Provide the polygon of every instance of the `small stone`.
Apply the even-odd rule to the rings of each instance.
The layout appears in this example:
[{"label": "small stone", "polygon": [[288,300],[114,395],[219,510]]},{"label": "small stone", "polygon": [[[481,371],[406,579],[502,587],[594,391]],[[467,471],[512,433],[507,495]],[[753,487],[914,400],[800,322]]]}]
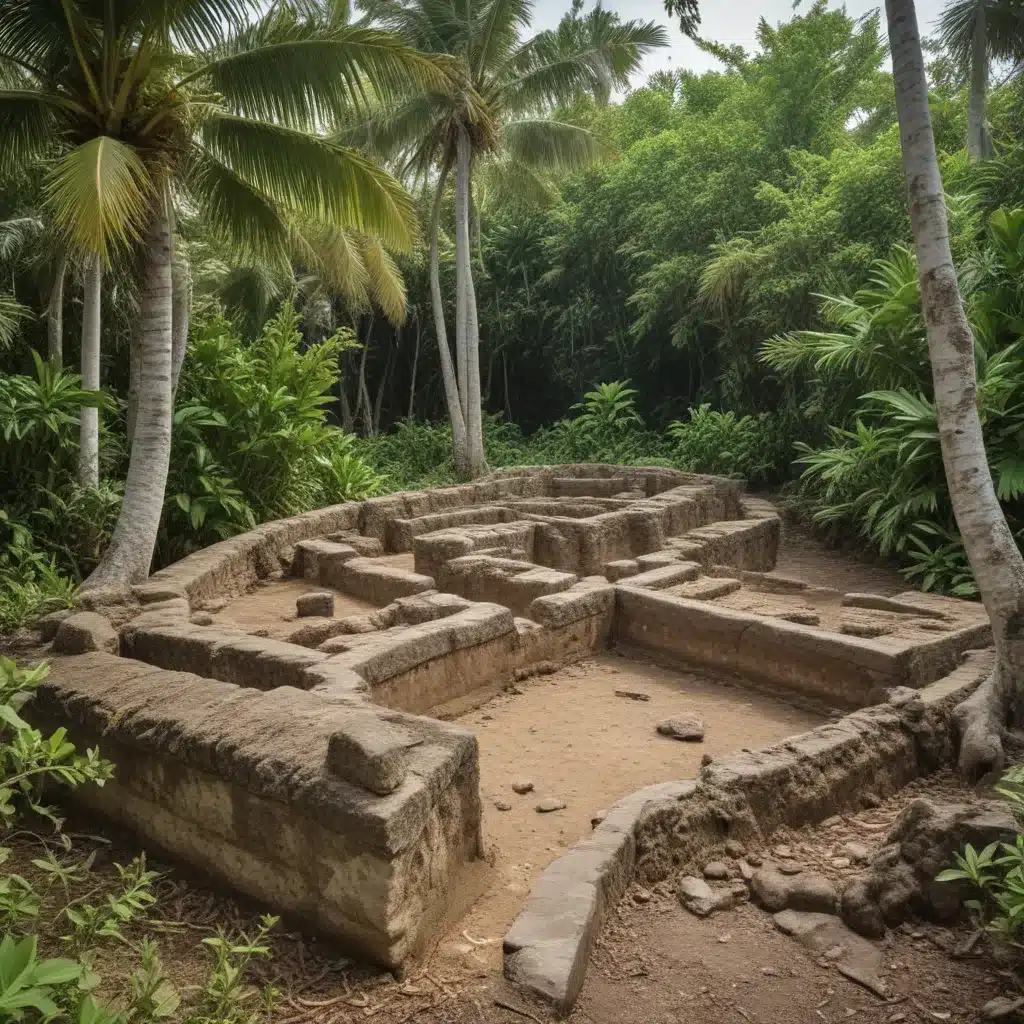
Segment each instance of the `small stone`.
[{"label": "small stone", "polygon": [[862,843],[852,841],[846,843],[842,848],[841,853],[853,863],[867,863],[870,859],[871,855],[867,846]]},{"label": "small stone", "polygon": [[795,861],[788,861],[784,860],[779,862],[777,866],[780,873],[789,876],[794,876],[800,874],[803,870],[803,866]]},{"label": "small stone", "polygon": [[704,740],[705,730],[705,723],[699,716],[691,714],[672,717],[661,722],[657,726],[657,733],[682,741],[697,742]]},{"label": "small stone", "polygon": [[722,944],[728,943],[731,939],[731,933],[726,933],[719,936],[717,941]]},{"label": "small stone", "polygon": [[651,901],[652,895],[649,891],[641,887],[634,890],[632,894],[633,901],[638,904],[645,904]]},{"label": "small stone", "polygon": [[534,789],[534,785],[532,781],[524,779],[516,779],[511,783],[511,787],[514,792],[521,795],[524,795],[533,791]]},{"label": "small stone", "polygon": [[213,617],[210,613],[203,611],[197,611],[191,615],[190,622],[195,625],[204,626],[208,626],[212,625],[214,621]]},{"label": "small stone", "polygon": [[516,682],[520,682],[524,681],[530,677],[531,673],[529,669],[522,667],[514,669],[513,673],[513,677]]},{"label": "small stone", "polygon": [[701,767],[705,767],[713,763],[713,759],[711,755],[707,754],[703,754],[701,758]]},{"label": "small stone", "polygon": [[862,805],[866,808],[876,808],[881,806],[882,801],[876,794],[869,792],[862,794],[861,801]]},{"label": "small stone", "polygon": [[982,1018],[986,1020],[996,1020],[1008,1017],[1024,1007],[1024,998],[1011,999],[1001,996],[993,999],[986,1003],[981,1010]]},{"label": "small stone", "polygon": [[776,857],[777,857],[783,860],[791,860],[793,857],[793,852],[790,846],[783,844],[775,846],[773,852]]},{"label": "small stone", "polygon": [[725,852],[731,857],[735,859],[742,858],[746,851],[744,845],[740,841],[733,839],[728,839],[725,844]]},{"label": "small stone", "polygon": [[742,879],[749,882],[752,878],[754,873],[754,868],[745,860],[741,859],[738,863],[738,865]]},{"label": "small stone", "polygon": [[335,599],[334,594],[330,592],[314,592],[299,596],[296,601],[297,617],[333,617],[334,613]]},{"label": "small stone", "polygon": [[650,696],[647,692],[617,689],[615,689],[615,695],[631,700],[641,702],[649,702]]},{"label": "small stone", "polygon": [[842,824],[842,818],[838,815],[834,815],[822,820],[821,827],[829,829],[836,827]]},{"label": "small stone", "polygon": [[774,977],[778,975],[778,972],[776,968],[770,966],[761,968],[761,974],[770,977]]},{"label": "small stone", "polygon": [[851,867],[851,860],[847,857],[836,857],[831,859],[831,867],[838,869],[845,869]]},{"label": "small stone", "polygon": [[710,880],[727,880],[729,877],[729,868],[723,861],[711,861],[704,866],[703,871],[704,877]]},{"label": "small stone", "polygon": [[755,852],[748,852],[745,858],[748,863],[753,867],[759,867],[764,863],[761,855]]},{"label": "small stone", "polygon": [[731,892],[713,890],[704,879],[693,876],[684,876],[678,881],[677,894],[683,907],[696,916],[704,918],[719,910],[727,909],[732,906],[735,898]]},{"label": "small stone", "polygon": [[552,797],[548,797],[541,800],[536,806],[537,813],[551,813],[565,808],[567,804],[563,800]]},{"label": "small stone", "polygon": [[494,807],[499,811],[511,811],[511,804],[503,800],[499,799],[494,801]]}]

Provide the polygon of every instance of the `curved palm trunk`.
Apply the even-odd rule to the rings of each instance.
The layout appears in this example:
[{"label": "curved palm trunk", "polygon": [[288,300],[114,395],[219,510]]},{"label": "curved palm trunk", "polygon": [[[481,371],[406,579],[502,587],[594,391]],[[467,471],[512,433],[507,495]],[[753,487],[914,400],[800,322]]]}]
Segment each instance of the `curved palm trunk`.
[{"label": "curved palm trunk", "polygon": [[[89,256],[85,274],[82,319],[81,368],[82,387],[88,390],[98,390],[100,385],[100,344],[101,322],[102,270],[102,257],[97,253]],[[85,487],[97,487],[99,482],[99,409],[95,406],[83,407],[81,412],[78,469],[79,483]]]},{"label": "curved palm trunk", "polygon": [[482,434],[482,421],[479,358],[479,330],[474,283],[472,278],[469,224],[470,192],[470,141],[467,131],[460,125],[457,141],[456,168],[456,241],[457,307],[462,313],[461,332],[457,334],[457,344],[461,358],[459,367],[460,387],[466,423],[469,474],[471,478],[481,475],[485,470]]},{"label": "curved palm trunk", "polygon": [[54,279],[47,307],[47,322],[48,360],[59,368],[62,364],[63,352],[63,300],[67,261],[66,254],[62,252],[57,261],[54,274]]},{"label": "curved palm trunk", "polygon": [[986,123],[986,112],[989,77],[989,67],[985,2],[980,2],[977,8],[972,43],[971,73],[969,91],[967,146],[969,158],[973,161],[980,161],[992,155],[992,147]]},{"label": "curved palm trunk", "polygon": [[446,167],[440,174],[431,219],[429,270],[431,301],[446,403],[452,430],[453,456],[457,475],[464,478],[469,476],[468,448],[465,420],[447,335],[439,277],[438,239],[440,211],[448,171]]},{"label": "curved palm trunk", "polygon": [[995,672],[956,710],[962,733],[960,770],[974,778],[1003,764],[1002,737],[1007,721],[1022,722],[1022,685],[1024,681],[1024,563],[994,492],[976,402],[976,380],[972,333],[963,308],[949,246],[944,190],[938,168],[928,102],[927,84],[913,0],[886,0],[905,171],[919,271],[943,460],[956,520],[993,629],[997,654]]},{"label": "curved palm trunk", "polygon": [[173,243],[166,206],[162,203],[154,210],[147,241],[146,265],[140,298],[138,397],[130,459],[122,509],[111,541],[100,563],[83,586],[87,588],[137,583],[147,579],[156,543],[164,499],[170,456],[172,413],[171,384],[172,358],[172,270]]},{"label": "curved palm trunk", "polygon": [[186,355],[192,294],[192,281],[188,262],[180,255],[174,261],[172,268],[172,357],[171,382],[172,400],[176,393],[181,370]]}]

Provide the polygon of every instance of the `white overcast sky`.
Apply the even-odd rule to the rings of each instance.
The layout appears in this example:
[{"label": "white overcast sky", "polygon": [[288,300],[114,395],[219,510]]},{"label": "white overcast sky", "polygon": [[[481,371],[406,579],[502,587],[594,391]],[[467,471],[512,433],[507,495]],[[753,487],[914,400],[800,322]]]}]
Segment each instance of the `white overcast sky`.
[{"label": "white overcast sky", "polygon": [[[740,44],[751,52],[755,47],[755,33],[759,18],[763,16],[772,25],[789,20],[794,12],[792,0],[701,0],[700,6],[702,18],[700,35],[729,45]],[[624,20],[633,19],[656,21],[669,29],[672,44],[648,57],[637,85],[642,83],[647,74],[665,67],[682,68],[699,71],[722,67],[715,59],[699,50],[680,33],[677,22],[666,15],[662,0],[604,0],[604,7],[617,11]],[[570,6],[570,0],[535,0],[533,29],[553,28]],[[918,19],[923,34],[929,34],[946,0],[917,0]],[[832,7],[844,6],[850,15],[858,17],[884,5],[880,0],[849,0],[844,4],[833,1]],[[808,9],[811,0],[803,0],[797,12]],[[586,0],[586,9],[593,7],[593,0]]]}]

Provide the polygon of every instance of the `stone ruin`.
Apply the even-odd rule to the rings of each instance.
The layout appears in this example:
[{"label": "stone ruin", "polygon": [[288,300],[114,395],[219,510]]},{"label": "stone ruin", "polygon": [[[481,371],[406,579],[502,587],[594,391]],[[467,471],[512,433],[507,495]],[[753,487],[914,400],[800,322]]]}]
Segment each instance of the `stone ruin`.
[{"label": "stone ruin", "polygon": [[[964,681],[963,654],[990,643],[989,625],[980,605],[912,592],[893,598],[843,593],[774,575],[780,520],[769,502],[745,496],[740,482],[658,468],[572,465],[501,470],[473,484],[389,495],[273,522],[189,556],[128,591],[88,591],[74,613],[58,613],[43,622],[44,637],[53,641],[52,670],[35,706],[36,717],[68,725],[80,743],[98,743],[117,766],[116,779],[77,798],[186,863],[335,939],[355,954],[393,968],[415,955],[477,895],[468,880],[483,854],[477,739],[449,721],[519,679],[615,645],[699,670],[736,675],[771,692],[853,713],[849,727],[825,726],[792,743],[705,769],[700,780],[667,783],[627,798],[578,849],[549,868],[506,940],[506,973],[565,1009],[572,1003],[603,908],[638,871],[653,877],[692,855],[692,836],[723,836],[785,820],[779,794],[808,773],[792,764],[810,757],[829,785],[800,790],[822,814],[867,772],[918,754],[886,732],[878,710],[894,687],[921,691],[946,677]],[[229,621],[230,602],[291,579],[330,595],[305,602],[276,635]],[[758,790],[767,765],[790,781],[766,793]],[[735,810],[737,779],[746,779],[747,818]],[[330,614],[332,597],[360,608],[355,614]],[[884,735],[869,751],[863,735],[879,728]],[[710,786],[699,814],[691,797]],[[895,786],[912,771],[904,765],[892,775]]]}]

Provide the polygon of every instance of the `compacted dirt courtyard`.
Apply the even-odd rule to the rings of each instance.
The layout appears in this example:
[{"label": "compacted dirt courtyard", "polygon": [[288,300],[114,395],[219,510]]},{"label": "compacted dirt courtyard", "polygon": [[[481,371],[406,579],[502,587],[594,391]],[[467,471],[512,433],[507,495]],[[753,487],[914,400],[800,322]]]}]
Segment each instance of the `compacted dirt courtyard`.
[{"label": "compacted dirt courtyard", "polygon": [[[731,684],[659,666],[651,662],[608,653],[544,676],[532,677],[457,720],[475,732],[479,740],[485,839],[495,865],[485,893],[455,931],[453,953],[465,949],[464,929],[474,938],[495,940],[480,948],[490,951],[496,965],[500,959],[500,941],[544,867],[591,831],[593,817],[636,790],[656,782],[697,777],[703,755],[718,757],[771,743],[821,724],[821,716]],[[657,734],[657,723],[680,713],[697,713],[707,726],[704,742],[683,742]],[[564,809],[539,814],[536,806],[547,797],[565,803]],[[533,789],[521,795],[513,789],[521,782],[532,783]]]}]

